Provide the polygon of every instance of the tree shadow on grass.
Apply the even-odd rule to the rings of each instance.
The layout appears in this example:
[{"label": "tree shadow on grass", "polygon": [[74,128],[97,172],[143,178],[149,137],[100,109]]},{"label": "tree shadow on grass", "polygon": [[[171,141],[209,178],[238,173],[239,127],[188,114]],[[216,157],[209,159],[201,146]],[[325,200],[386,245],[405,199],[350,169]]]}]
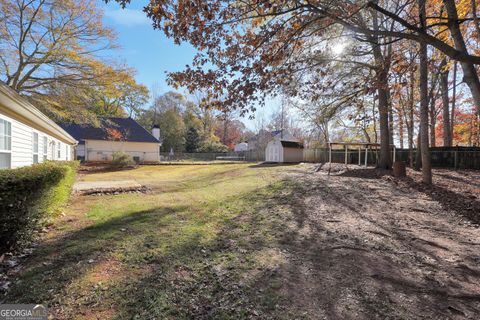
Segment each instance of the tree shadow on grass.
[{"label": "tree shadow on grass", "polygon": [[145,231],[151,230],[155,226],[162,227],[162,219],[177,212],[181,212],[187,207],[179,206],[174,208],[166,207],[159,207],[149,210],[135,212],[126,216],[111,219],[101,223],[95,224],[67,234],[63,237],[50,241],[41,244],[29,259],[28,268],[22,275],[22,281],[13,287],[6,299],[7,302],[24,303],[50,303],[58,293],[68,291],[67,287],[93,269],[96,264],[103,261],[120,248],[129,240],[141,241],[145,236]]},{"label": "tree shadow on grass", "polygon": [[[55,318],[68,319],[78,315],[87,317],[89,313],[99,314],[110,305],[119,318],[130,318],[140,315],[141,319],[159,316],[201,316],[231,314],[254,314],[246,306],[250,298],[244,286],[238,284],[241,279],[223,275],[229,264],[237,268],[250,263],[244,249],[240,250],[234,237],[237,232],[251,233],[251,242],[244,242],[243,248],[253,245],[259,250],[263,248],[264,238],[253,230],[261,222],[253,220],[255,224],[245,224],[242,218],[235,219],[243,210],[251,212],[253,207],[262,206],[262,189],[248,194],[240,194],[221,203],[214,203],[210,210],[224,212],[224,216],[211,213],[192,212],[190,207],[180,205],[172,207],[161,206],[148,210],[135,212],[92,225],[68,234],[63,238],[42,244],[28,261],[29,268],[21,275],[21,281],[11,289],[6,302],[43,303],[50,307]],[[106,278],[98,283],[98,268],[109,269],[112,262],[118,263],[121,275],[113,282]],[[224,235],[217,235],[217,228],[231,231]],[[241,201],[239,209],[231,206],[235,201]],[[214,261],[219,263],[220,269],[215,268]],[[224,306],[221,301],[232,301]]]},{"label": "tree shadow on grass", "polygon": [[[464,274],[453,264],[445,263],[436,249],[421,241],[409,241],[413,238],[408,231],[398,229],[395,224],[380,221],[362,212],[346,195],[351,189],[339,187],[326,193],[324,188],[320,190],[289,181],[270,196],[255,194],[248,195],[248,204],[253,207],[223,224],[216,236],[200,246],[187,247],[181,254],[155,260],[152,272],[130,283],[125,293],[126,297],[134,296],[136,300],[131,305],[121,308],[120,318],[139,318],[158,317],[168,319],[288,319],[295,318],[360,319],[411,318],[420,316],[436,318],[450,316],[450,308],[473,314],[479,311],[480,294],[459,287],[459,282],[464,281]],[[371,238],[366,243],[364,234],[342,231],[332,231],[327,221],[314,215],[318,213],[305,206],[305,200],[313,194],[319,194],[328,205],[339,207],[340,211],[350,211],[360,219],[368,221],[396,243],[408,242],[411,253],[430,257],[432,261],[443,262],[440,268],[433,264],[429,267],[451,274],[451,280],[445,287],[431,279],[425,278],[423,273],[417,274],[413,262],[406,263],[394,257],[403,254],[395,251],[398,247],[388,248],[382,238]],[[310,233],[304,231],[308,228],[312,229]]]},{"label": "tree shadow on grass", "polygon": [[[328,187],[321,182],[317,185],[289,181],[235,196],[211,205],[207,214],[190,212],[182,205],[172,207],[160,206],[150,210],[136,212],[82,229],[42,247],[19,285],[9,295],[9,302],[43,302],[54,308],[56,318],[88,317],[88,311],[99,317],[101,310],[111,308],[112,313],[104,318],[133,319],[289,319],[295,318],[360,319],[410,318],[419,317],[441,318],[448,315],[448,307],[471,312],[479,311],[480,296],[471,291],[454,290],[463,275],[451,264],[442,264],[439,269],[452,275],[451,282],[444,287],[412,269],[411,257],[408,263],[394,257],[403,254],[385,246],[385,240],[400,243],[412,238],[408,231],[401,230],[393,223],[379,221],[374,217],[365,213],[354,204],[355,197],[365,197],[361,191],[354,195],[346,186]],[[341,212],[350,212],[358,219],[367,221],[389,239],[372,237],[350,230],[338,230],[331,227],[342,220],[324,209],[308,207],[308,197],[318,196],[322,203]],[[80,282],[100,266],[105,256],[119,261],[122,277],[112,282],[108,281],[96,287],[91,282]],[[443,260],[427,243],[413,241],[410,245],[412,253],[428,255],[434,262]],[[478,279],[475,273],[470,273],[470,279]]]}]

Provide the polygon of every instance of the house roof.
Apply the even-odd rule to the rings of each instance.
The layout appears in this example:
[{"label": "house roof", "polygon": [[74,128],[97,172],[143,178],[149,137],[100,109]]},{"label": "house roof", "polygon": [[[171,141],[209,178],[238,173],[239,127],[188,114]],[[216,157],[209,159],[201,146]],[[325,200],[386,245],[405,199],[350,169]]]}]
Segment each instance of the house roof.
[{"label": "house roof", "polygon": [[0,113],[4,114],[31,127],[44,132],[68,144],[73,145],[77,142],[74,138],[47,116],[39,110],[26,99],[18,94],[18,93],[0,81]]},{"label": "house roof", "polygon": [[297,142],[291,141],[285,141],[283,140],[281,141],[282,147],[286,148],[290,148],[303,149],[304,147],[303,145]]},{"label": "house roof", "polygon": [[[282,130],[269,131],[265,130],[261,130],[261,132],[260,132],[248,140],[251,141],[255,141],[259,139],[259,137],[267,137],[271,138],[276,136],[282,133]],[[286,134],[287,133],[284,129],[284,133]]]},{"label": "house roof", "polygon": [[270,132],[272,136],[275,136],[282,133],[282,131],[285,131],[283,130],[274,130],[276,131],[272,131]]},{"label": "house roof", "polygon": [[96,127],[90,124],[83,124],[63,123],[59,124],[71,135],[79,141],[84,140],[128,141],[133,142],[144,142],[159,143],[159,141],[149,132],[134,120],[131,118],[100,118],[100,127]]}]

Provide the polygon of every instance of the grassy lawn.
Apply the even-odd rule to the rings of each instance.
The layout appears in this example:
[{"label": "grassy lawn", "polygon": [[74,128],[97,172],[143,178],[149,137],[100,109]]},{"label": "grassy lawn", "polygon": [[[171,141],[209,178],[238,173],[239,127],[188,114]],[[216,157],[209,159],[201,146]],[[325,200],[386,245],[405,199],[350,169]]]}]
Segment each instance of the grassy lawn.
[{"label": "grassy lawn", "polygon": [[282,179],[282,171],[295,167],[265,167],[248,164],[226,164],[203,166],[146,166],[127,171],[91,174],[81,177],[84,181],[107,180],[136,180],[152,189],[148,194],[128,194],[101,196],[88,196],[76,198],[66,212],[65,217],[59,220],[29,260],[18,282],[6,298],[5,302],[46,303],[55,318],[67,319],[110,318],[126,319],[243,318],[254,317],[291,318],[279,308],[282,298],[278,291],[279,282],[271,279],[277,265],[282,262],[283,255],[277,248],[278,242],[283,241],[284,216],[280,210],[274,216],[262,214],[263,209],[287,202],[292,189],[292,183]]}]

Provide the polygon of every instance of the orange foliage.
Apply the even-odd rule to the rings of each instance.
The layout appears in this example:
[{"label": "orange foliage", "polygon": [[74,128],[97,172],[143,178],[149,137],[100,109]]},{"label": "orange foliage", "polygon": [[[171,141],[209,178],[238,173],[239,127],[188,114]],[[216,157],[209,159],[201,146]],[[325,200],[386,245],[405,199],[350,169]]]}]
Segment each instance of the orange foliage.
[{"label": "orange foliage", "polygon": [[119,130],[112,128],[106,128],[107,134],[109,138],[109,140],[118,141],[122,140],[123,136],[123,135]]},{"label": "orange foliage", "polygon": [[[453,146],[480,146],[480,120],[478,116],[473,109],[469,113],[461,110],[456,110],[455,115],[455,123],[453,133]],[[443,118],[441,114],[438,116],[438,120],[435,133],[437,142],[440,145],[443,141]]]}]

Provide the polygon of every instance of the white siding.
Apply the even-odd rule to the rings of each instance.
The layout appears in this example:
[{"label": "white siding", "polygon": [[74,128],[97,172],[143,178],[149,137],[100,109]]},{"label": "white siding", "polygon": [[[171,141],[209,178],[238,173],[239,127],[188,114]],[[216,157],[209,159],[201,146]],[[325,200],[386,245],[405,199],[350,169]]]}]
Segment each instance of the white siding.
[{"label": "white siding", "polygon": [[3,117],[6,120],[11,122],[12,126],[12,158],[11,162],[12,168],[30,165],[33,163],[32,146],[32,134],[33,130],[29,127],[8,117],[7,118]]},{"label": "white siding", "polygon": [[[15,168],[23,166],[27,166],[33,164],[33,132],[37,132],[39,137],[38,141],[39,145],[39,162],[44,162],[44,137],[47,137],[47,160],[68,160],[72,158],[66,148],[67,144],[66,144],[51,136],[41,131],[35,129],[10,117],[0,113],[0,118],[10,122],[11,124],[11,137],[12,135],[11,144],[12,142],[11,151],[11,168]],[[57,158],[57,147],[59,141],[60,143],[61,157]],[[55,143],[55,153],[51,152]],[[69,146],[69,151],[71,150]]]}]

